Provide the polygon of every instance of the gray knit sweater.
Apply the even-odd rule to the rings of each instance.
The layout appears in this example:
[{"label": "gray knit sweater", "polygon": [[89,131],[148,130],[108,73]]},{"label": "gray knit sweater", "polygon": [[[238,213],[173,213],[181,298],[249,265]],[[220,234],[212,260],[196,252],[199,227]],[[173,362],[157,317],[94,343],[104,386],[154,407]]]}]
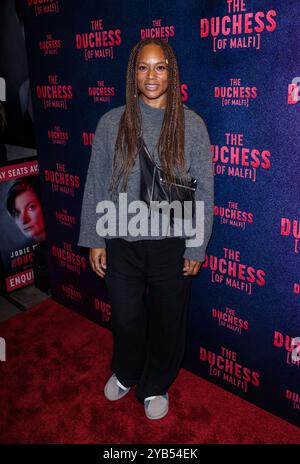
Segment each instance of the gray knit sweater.
[{"label": "gray knit sweater", "polygon": [[[120,106],[109,111],[100,118],[97,125],[92,146],[92,152],[85,185],[82,207],[80,233],[77,245],[90,248],[105,248],[105,239],[112,239],[116,236],[131,241],[149,239],[160,239],[173,236],[171,225],[168,231],[161,227],[158,236],[144,235],[133,236],[119,232],[114,236],[99,236],[96,226],[99,215],[96,211],[97,203],[106,200],[112,200],[108,187],[111,179],[113,153],[117,135],[120,118],[126,106]],[[210,141],[206,126],[202,118],[192,110],[184,105],[185,125],[185,143],[186,163],[189,174],[197,180],[197,188],[194,199],[204,201],[204,238],[200,246],[188,245],[189,235],[183,230],[181,237],[186,238],[186,247],[184,257],[196,261],[204,261],[207,244],[211,235],[213,222],[213,201],[214,197],[213,188],[212,155],[210,147]],[[143,138],[150,152],[159,164],[159,156],[157,150],[153,153],[159,137],[165,110],[152,108],[139,97],[139,102],[142,116]],[[139,200],[140,175],[139,158],[137,158],[129,176],[127,190],[127,201]],[[120,214],[118,201],[113,202],[115,203],[117,222]]]}]

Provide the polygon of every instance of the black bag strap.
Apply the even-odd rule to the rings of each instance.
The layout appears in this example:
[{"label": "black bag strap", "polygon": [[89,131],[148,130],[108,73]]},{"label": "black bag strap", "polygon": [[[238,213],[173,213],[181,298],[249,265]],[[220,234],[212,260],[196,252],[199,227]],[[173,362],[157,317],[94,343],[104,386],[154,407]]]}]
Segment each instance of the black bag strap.
[{"label": "black bag strap", "polygon": [[[155,161],[152,157],[148,148],[143,138],[141,132],[138,137],[138,139],[140,142],[139,156],[143,155],[147,157],[151,162],[153,166],[153,168],[155,167],[157,171],[159,171],[163,176],[163,178],[165,174],[163,170]],[[191,177],[190,186],[185,186],[181,185],[181,180],[175,178],[175,181],[171,183],[174,185],[178,185],[179,187],[188,188],[191,190],[195,191],[197,188],[197,184],[196,179],[192,178]]]}]

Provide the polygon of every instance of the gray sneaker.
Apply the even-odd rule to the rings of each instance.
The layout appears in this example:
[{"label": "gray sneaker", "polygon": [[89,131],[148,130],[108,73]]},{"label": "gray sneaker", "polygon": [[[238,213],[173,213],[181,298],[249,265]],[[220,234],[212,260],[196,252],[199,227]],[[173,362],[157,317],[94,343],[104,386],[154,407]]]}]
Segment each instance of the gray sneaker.
[{"label": "gray sneaker", "polygon": [[126,388],[126,389],[121,387],[120,385],[121,385],[117,378],[115,374],[113,374],[108,381],[105,386],[104,390],[104,394],[107,399],[111,401],[114,401],[119,399],[126,395],[129,391],[130,387]]},{"label": "gray sneaker", "polygon": [[165,416],[168,412],[169,404],[169,400],[168,393],[164,395],[151,396],[144,399],[144,407],[146,416],[150,419],[159,419]]}]

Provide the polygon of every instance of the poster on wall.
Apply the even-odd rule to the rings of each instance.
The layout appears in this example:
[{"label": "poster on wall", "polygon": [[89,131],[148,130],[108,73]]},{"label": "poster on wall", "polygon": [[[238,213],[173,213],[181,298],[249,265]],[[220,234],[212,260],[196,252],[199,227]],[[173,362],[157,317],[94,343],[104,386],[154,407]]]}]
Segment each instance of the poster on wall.
[{"label": "poster on wall", "polygon": [[36,156],[36,143],[32,102],[31,88],[30,84],[27,59],[23,17],[21,7],[21,1],[17,0],[2,0],[0,6],[0,148],[0,164],[4,164],[6,160],[18,159],[31,156]]},{"label": "poster on wall", "polygon": [[45,228],[43,210],[41,200],[40,188],[38,172],[38,165],[36,160],[30,159],[16,164],[12,164],[4,167],[0,167],[0,224],[1,236],[0,245],[2,288],[2,292],[9,293],[34,282],[33,263],[34,255],[37,251],[37,247],[41,246],[45,241]]},{"label": "poster on wall", "polygon": [[[46,221],[52,299],[109,328],[112,312],[105,283],[89,267],[88,250],[78,247],[82,199],[95,128],[100,117],[113,108],[123,105],[126,88],[126,68],[131,48],[141,38],[155,37],[168,40],[178,56],[183,102],[203,118],[210,134],[215,188],[214,228],[207,253],[198,276],[194,278],[189,316],[185,359],[183,367],[225,389],[298,425],[300,410],[300,360],[293,363],[290,354],[291,341],[299,336],[299,221],[299,161],[296,131],[300,104],[296,93],[299,73],[298,23],[289,2],[273,1],[188,0],[182,13],[182,2],[91,0],[87,2],[69,2],[61,0],[22,0],[36,126],[43,194],[47,201]],[[0,2],[0,25],[3,13],[13,12],[13,0]],[[294,0],[293,6],[300,5],[300,0]]]}]

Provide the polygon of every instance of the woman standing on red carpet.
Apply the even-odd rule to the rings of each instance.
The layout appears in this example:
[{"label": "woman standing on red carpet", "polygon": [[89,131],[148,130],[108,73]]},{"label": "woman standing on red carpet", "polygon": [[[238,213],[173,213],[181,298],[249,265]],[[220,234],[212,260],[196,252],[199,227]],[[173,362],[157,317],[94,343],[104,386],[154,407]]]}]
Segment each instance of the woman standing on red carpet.
[{"label": "woman standing on red carpet", "polygon": [[[213,187],[212,156],[209,138],[205,124],[201,117],[182,103],[177,59],[171,46],[161,39],[145,39],[134,46],[129,57],[126,84],[126,105],[112,109],[101,117],[96,128],[83,199],[79,245],[90,248],[90,262],[94,271],[105,280],[112,308],[111,323],[114,344],[111,364],[112,374],[105,385],[104,394],[109,401],[119,400],[127,394],[132,386],[136,385],[135,397],[144,405],[145,415],[150,419],[159,419],[167,414],[169,407],[169,397],[168,390],[178,373],[184,355],[187,314],[192,279],[198,272],[204,259],[213,224]],[[196,202],[205,202],[202,216],[204,239],[191,241],[189,234],[175,235],[170,221],[167,230],[160,224],[159,233],[154,234],[151,228],[137,227],[138,220],[131,221],[132,208],[140,198],[141,175],[139,155],[139,138],[140,134],[153,158],[168,176],[188,180],[193,177],[197,182],[195,197]],[[125,194],[130,207],[126,209],[120,199]],[[115,231],[111,226],[115,220],[119,228]],[[199,228],[196,220],[196,235]]]}]

